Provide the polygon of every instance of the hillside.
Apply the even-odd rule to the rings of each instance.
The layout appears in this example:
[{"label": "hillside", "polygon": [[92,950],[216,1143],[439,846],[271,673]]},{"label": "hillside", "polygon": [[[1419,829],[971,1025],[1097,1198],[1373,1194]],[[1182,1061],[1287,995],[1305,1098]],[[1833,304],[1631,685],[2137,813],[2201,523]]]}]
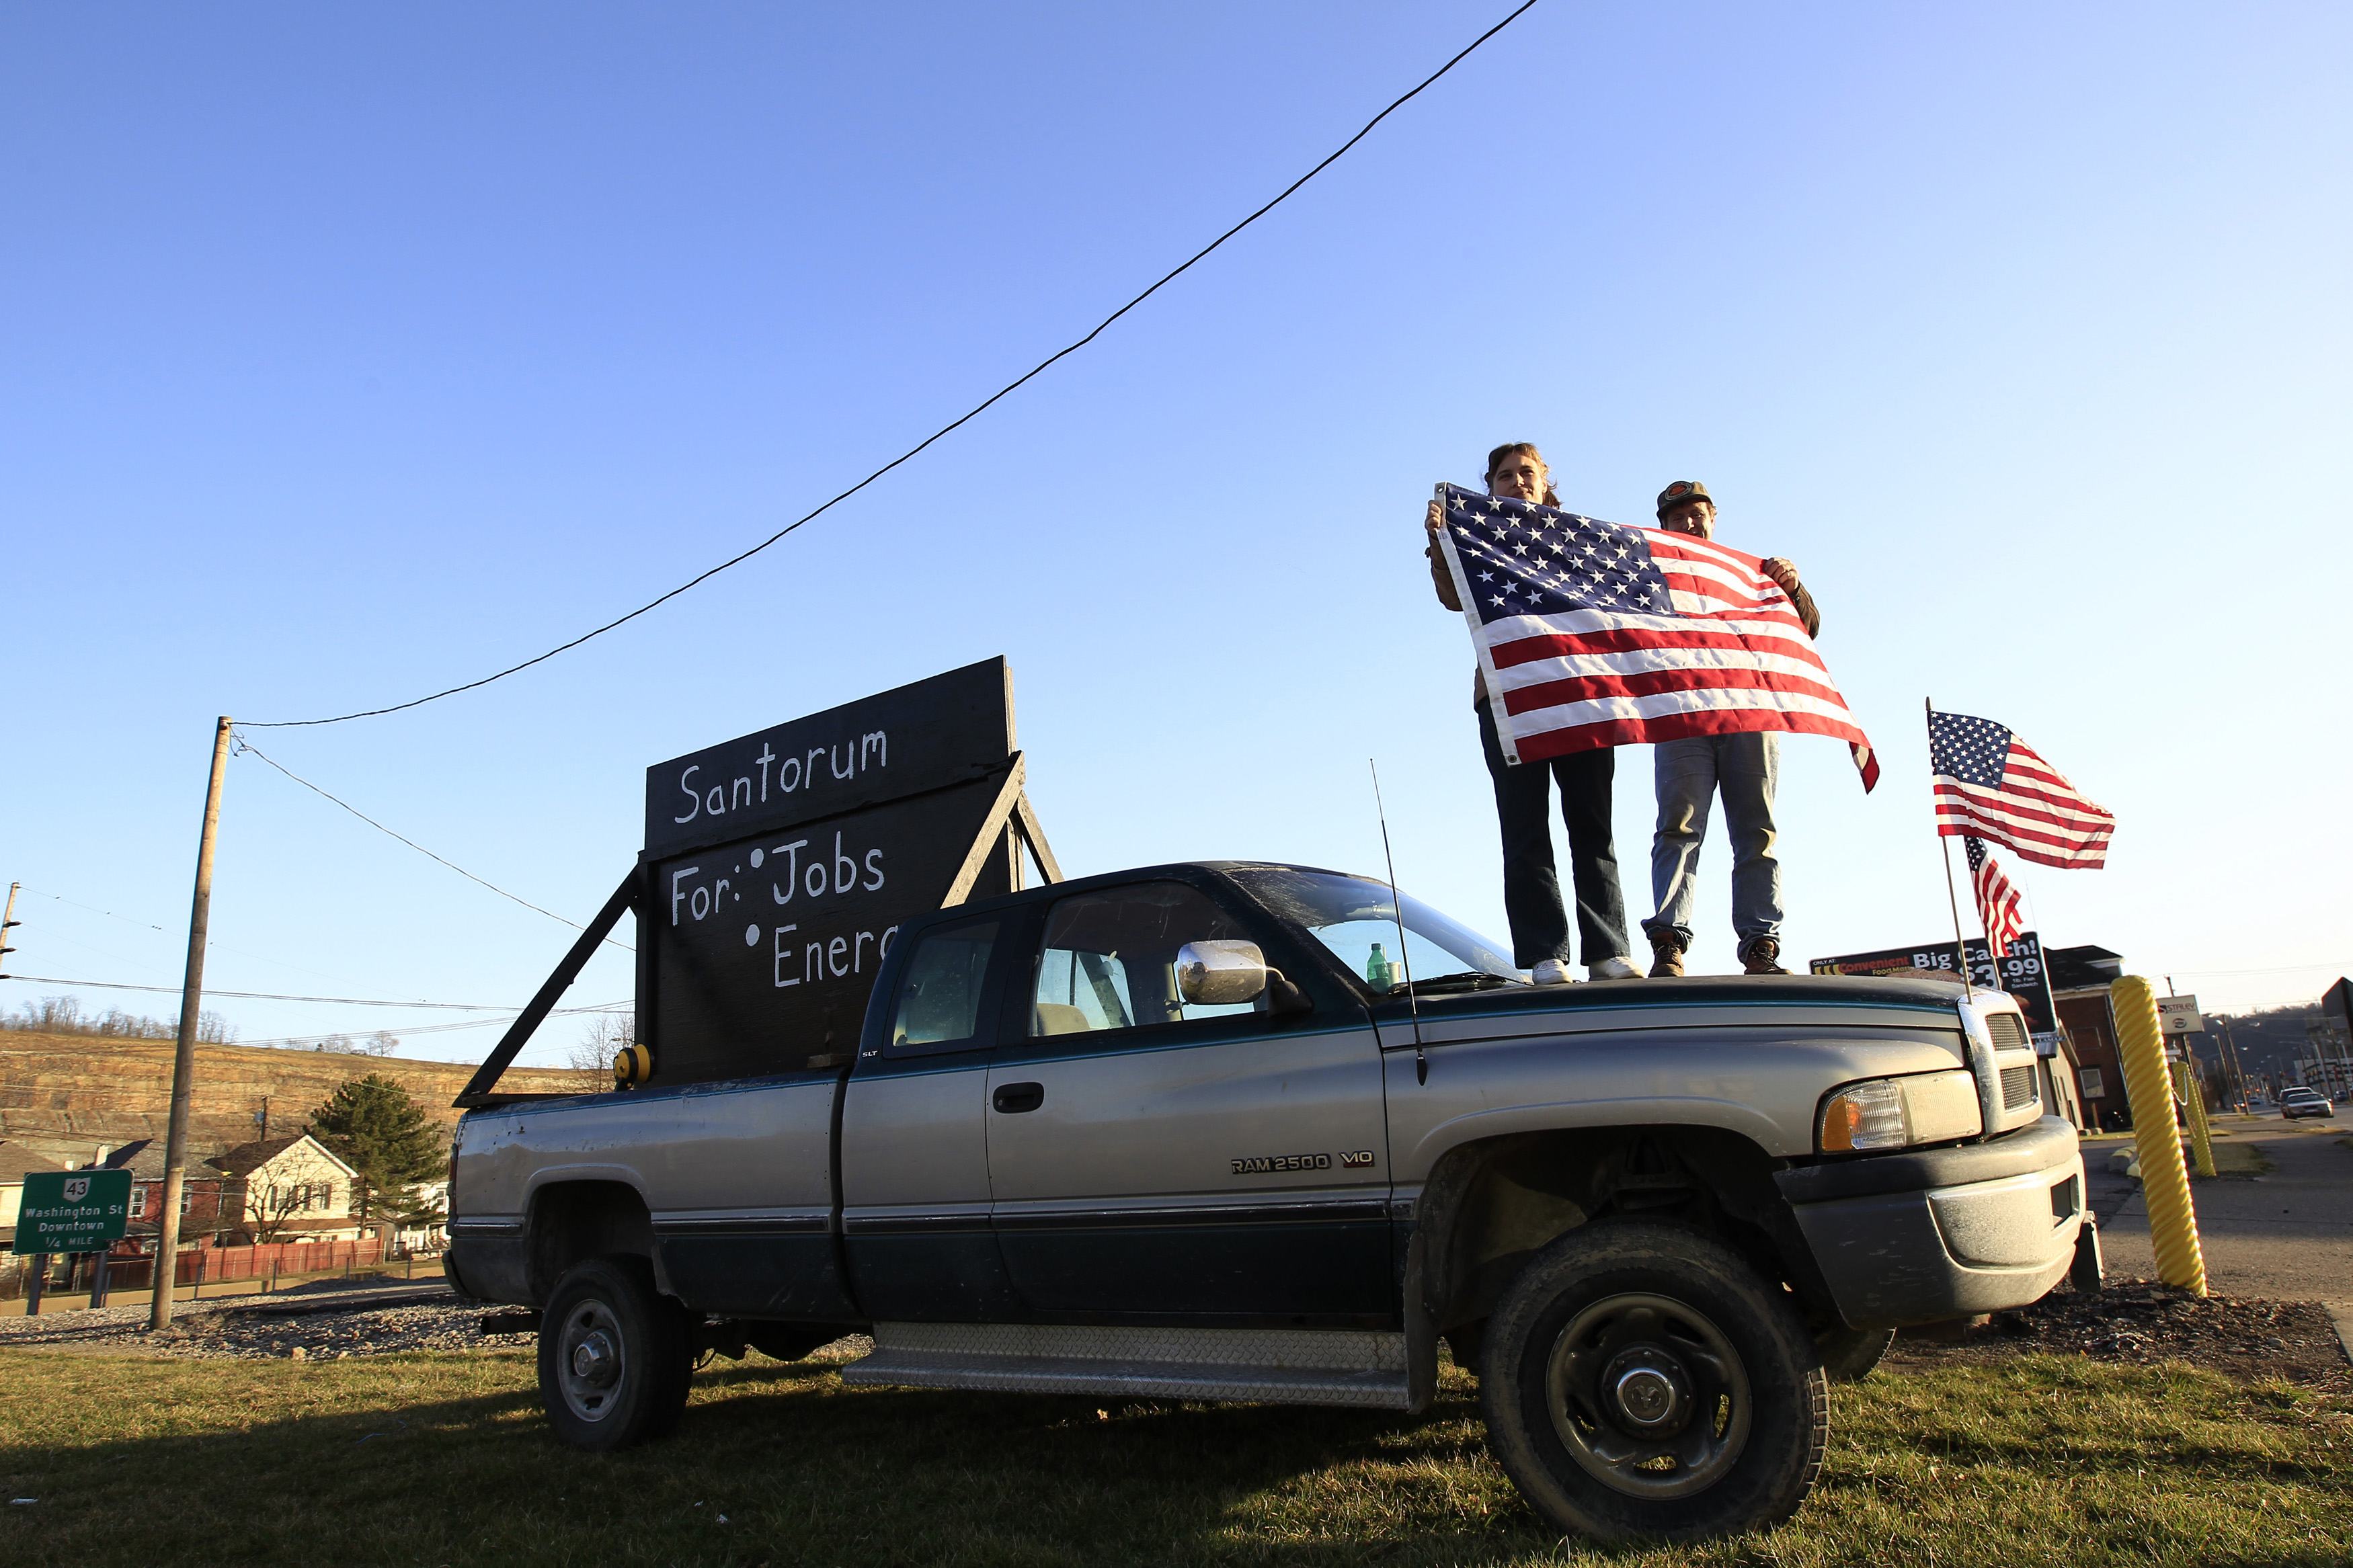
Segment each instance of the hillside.
[{"label": "hillside", "polygon": [[[61,1160],[88,1161],[98,1144],[118,1145],[142,1138],[163,1138],[166,1132],[174,1050],[173,1041],[0,1031],[0,1137]],[[255,1117],[267,1096],[272,1134],[294,1131],[343,1082],[374,1072],[403,1083],[435,1121],[452,1127],[459,1114],[449,1104],[474,1071],[470,1065],[259,1047],[205,1045],[197,1047],[190,1128],[193,1151],[199,1158],[251,1140],[259,1132]],[[531,1092],[578,1092],[605,1083],[604,1075],[557,1068],[515,1068],[505,1074],[501,1089]]]}]

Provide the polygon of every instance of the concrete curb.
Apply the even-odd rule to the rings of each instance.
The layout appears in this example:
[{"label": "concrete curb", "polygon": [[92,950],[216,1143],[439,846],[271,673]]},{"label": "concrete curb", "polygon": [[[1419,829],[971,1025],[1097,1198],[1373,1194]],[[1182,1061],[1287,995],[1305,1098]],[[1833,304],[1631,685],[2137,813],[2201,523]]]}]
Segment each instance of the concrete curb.
[{"label": "concrete curb", "polygon": [[2333,1321],[2340,1344],[2340,1349],[2346,1355],[2348,1362],[2353,1362],[2353,1302],[2342,1301],[2321,1302]]}]

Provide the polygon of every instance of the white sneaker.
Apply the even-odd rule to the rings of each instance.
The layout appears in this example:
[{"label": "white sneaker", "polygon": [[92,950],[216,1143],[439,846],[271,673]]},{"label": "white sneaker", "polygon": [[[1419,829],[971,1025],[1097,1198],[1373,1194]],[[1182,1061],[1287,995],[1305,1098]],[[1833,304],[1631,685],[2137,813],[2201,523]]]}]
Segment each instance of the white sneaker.
[{"label": "white sneaker", "polygon": [[1612,957],[1588,966],[1590,978],[1595,982],[1639,978],[1641,973],[1623,955]]},{"label": "white sneaker", "polygon": [[1532,983],[1538,986],[1565,984],[1572,983],[1572,978],[1565,963],[1558,959],[1547,959],[1538,963],[1531,972]]}]

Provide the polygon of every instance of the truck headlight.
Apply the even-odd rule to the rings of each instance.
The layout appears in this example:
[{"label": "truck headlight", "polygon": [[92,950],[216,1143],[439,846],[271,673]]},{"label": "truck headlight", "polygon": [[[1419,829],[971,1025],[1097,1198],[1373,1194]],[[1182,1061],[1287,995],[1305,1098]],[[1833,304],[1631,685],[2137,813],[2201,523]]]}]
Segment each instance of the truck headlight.
[{"label": "truck headlight", "polygon": [[1819,1123],[1819,1147],[1826,1154],[1894,1149],[1973,1136],[1982,1131],[1982,1116],[1974,1079],[1968,1071],[1962,1069],[1858,1082],[1835,1091],[1824,1100]]}]

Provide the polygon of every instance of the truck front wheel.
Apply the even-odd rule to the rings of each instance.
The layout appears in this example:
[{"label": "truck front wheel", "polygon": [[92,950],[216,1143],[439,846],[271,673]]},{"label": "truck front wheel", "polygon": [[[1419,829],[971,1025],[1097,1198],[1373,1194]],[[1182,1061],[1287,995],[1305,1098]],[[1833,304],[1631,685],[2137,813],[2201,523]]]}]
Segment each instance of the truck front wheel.
[{"label": "truck front wheel", "polygon": [[691,1328],[681,1304],[658,1292],[649,1263],[639,1258],[604,1258],[579,1262],[564,1273],[542,1310],[537,1359],[540,1387],[550,1423],[562,1442],[587,1451],[609,1451],[664,1435],[675,1426],[686,1403],[693,1357]]},{"label": "truck front wheel", "polygon": [[1813,1342],[1786,1290],[1760,1277],[1737,1253],[1707,1237],[1668,1225],[1603,1224],[1567,1234],[1539,1252],[1513,1281],[1487,1324],[1480,1387],[1491,1447],[1524,1497],[1555,1526],[1603,1542],[1708,1537],[1769,1526],[1788,1518],[1810,1492],[1820,1470],[1828,1433],[1828,1388]]},{"label": "truck front wheel", "polygon": [[1894,1340],[1894,1329],[1853,1330],[1842,1324],[1817,1334],[1814,1339],[1826,1373],[1832,1382],[1852,1383],[1862,1381],[1876,1368]]}]

